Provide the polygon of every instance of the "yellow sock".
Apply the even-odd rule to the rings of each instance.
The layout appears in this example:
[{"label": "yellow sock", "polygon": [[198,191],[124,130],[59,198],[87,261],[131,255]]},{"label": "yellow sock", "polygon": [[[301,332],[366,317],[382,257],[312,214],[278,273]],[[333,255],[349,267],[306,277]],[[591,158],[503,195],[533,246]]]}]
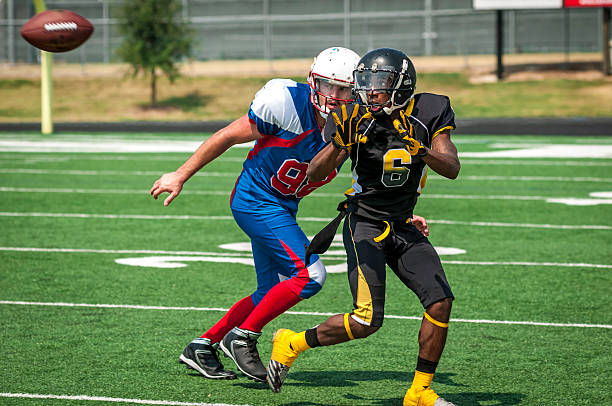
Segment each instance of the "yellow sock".
[{"label": "yellow sock", "polygon": [[434,374],[430,373],[426,373],[418,371],[415,371],[415,375],[411,387],[412,390],[420,391],[429,387],[430,387]]},{"label": "yellow sock", "polygon": [[293,335],[290,340],[290,344],[293,350],[299,354],[300,353],[306,350],[312,348],[307,344],[305,336],[305,331],[303,331]]}]

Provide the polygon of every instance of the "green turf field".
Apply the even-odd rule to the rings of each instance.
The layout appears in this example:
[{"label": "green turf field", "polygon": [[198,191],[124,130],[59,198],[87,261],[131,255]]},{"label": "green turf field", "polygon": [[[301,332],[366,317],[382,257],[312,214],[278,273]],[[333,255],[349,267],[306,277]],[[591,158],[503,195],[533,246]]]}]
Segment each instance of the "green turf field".
[{"label": "green turf field", "polygon": [[[187,183],[181,196],[166,208],[147,194],[155,178],[181,164],[203,139],[194,135],[40,135],[0,133],[0,321],[0,405],[204,404],[247,405],[400,405],[413,374],[417,351],[417,336],[422,310],[416,297],[389,273],[385,326],[368,339],[307,351],[295,362],[280,395],[241,376],[235,381],[211,381],[187,370],[176,361],[186,344],[213,324],[237,300],[251,293],[256,281],[246,237],[232,220],[227,200],[248,148],[233,148]],[[430,221],[432,243],[439,249],[455,297],[448,342],[432,386],[439,394],[458,405],[612,405],[612,137],[455,136],[463,167],[455,182],[431,174],[416,211]],[[271,335],[279,326],[302,330],[324,321],[327,315],[349,311],[352,302],[343,270],[343,250],[339,242],[323,257],[330,271],[324,290],[267,325],[258,346],[265,363],[269,357]],[[335,207],[351,180],[346,166],[336,180],[303,200],[298,218],[307,234],[313,235],[335,215]]]}]

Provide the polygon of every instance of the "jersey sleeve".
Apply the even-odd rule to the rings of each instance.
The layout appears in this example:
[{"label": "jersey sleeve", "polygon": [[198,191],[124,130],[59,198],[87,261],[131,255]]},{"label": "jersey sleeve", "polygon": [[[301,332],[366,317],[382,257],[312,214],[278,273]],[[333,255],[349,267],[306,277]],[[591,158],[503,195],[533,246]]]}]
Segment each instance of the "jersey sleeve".
[{"label": "jersey sleeve", "polygon": [[276,135],[283,129],[298,133],[302,131],[302,126],[294,105],[290,90],[291,87],[295,87],[296,83],[293,81],[285,79],[273,79],[257,92],[249,108],[248,115],[250,121],[256,125],[258,131],[263,135]]},{"label": "jersey sleeve", "polygon": [[428,129],[431,135],[432,140],[441,132],[447,130],[452,130],[456,128],[455,121],[455,115],[450,103],[450,99],[446,96],[442,95],[428,94],[422,94],[423,100],[423,115],[424,120],[427,124]]}]

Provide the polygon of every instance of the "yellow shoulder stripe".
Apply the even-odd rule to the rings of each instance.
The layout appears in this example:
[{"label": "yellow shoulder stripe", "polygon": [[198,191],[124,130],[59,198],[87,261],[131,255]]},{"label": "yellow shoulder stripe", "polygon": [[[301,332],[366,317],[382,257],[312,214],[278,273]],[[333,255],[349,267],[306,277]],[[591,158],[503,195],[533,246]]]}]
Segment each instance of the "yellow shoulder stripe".
[{"label": "yellow shoulder stripe", "polygon": [[435,132],[432,137],[432,140],[440,133],[446,130],[452,130],[456,127],[450,126],[445,126]]}]

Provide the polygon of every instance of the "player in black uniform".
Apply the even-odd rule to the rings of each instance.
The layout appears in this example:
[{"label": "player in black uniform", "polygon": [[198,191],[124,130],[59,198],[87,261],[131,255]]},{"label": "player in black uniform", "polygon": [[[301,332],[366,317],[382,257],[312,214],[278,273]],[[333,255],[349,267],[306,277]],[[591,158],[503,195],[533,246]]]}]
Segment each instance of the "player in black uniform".
[{"label": "player in black uniform", "polygon": [[282,328],[275,333],[273,350],[268,369],[268,382],[275,393],[280,390],[289,368],[300,353],[308,348],[331,345],[371,335],[382,326],[384,315],[386,264],[390,267],[400,280],[418,296],[425,310],[418,337],[419,351],[414,381],[404,397],[404,405],[434,406],[453,405],[437,395],[430,386],[445,344],[453,296],[438,256],[428,239],[409,222],[418,197],[425,184],[428,168],[451,180],[458,176],[460,165],[456,148],[450,138],[450,131],[455,128],[454,115],[448,97],[427,93],[414,94],[416,74],[413,64],[402,51],[381,47],[362,56],[354,73],[356,93],[360,102],[346,105],[334,111],[324,130],[324,136],[331,141],[310,163],[308,174],[310,182],[322,179],[333,169],[336,158],[347,153],[352,162],[353,185],[346,193],[348,199],[340,205],[341,215],[313,240],[308,250],[326,249],[329,244],[319,242],[332,237],[342,215],[346,213],[343,231],[344,244],[347,254],[349,284],[353,297],[353,312],[333,316],[320,325],[300,333]]}]

